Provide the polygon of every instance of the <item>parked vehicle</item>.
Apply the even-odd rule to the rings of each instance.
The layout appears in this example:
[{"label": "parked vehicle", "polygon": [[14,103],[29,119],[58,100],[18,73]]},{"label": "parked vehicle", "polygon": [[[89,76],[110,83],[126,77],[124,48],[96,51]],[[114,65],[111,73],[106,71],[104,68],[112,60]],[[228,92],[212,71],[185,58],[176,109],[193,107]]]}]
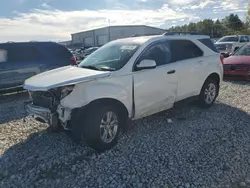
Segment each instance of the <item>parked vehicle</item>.
[{"label": "parked vehicle", "polygon": [[220,53],[225,57],[229,57],[230,53],[232,53],[236,51],[239,48],[245,44],[249,42],[249,37],[246,35],[232,35],[230,36],[225,36],[218,40],[215,44]]},{"label": "parked vehicle", "polygon": [[73,64],[75,64],[76,60],[70,52],[63,46],[59,44],[51,42],[33,42],[17,43],[0,43],[0,56],[2,56],[0,59],[0,90],[4,90],[8,89],[22,86],[25,80],[39,73],[56,68]]},{"label": "parked vehicle", "polygon": [[244,45],[240,48],[234,53],[229,57],[224,60],[224,76],[226,77],[241,78],[250,80],[250,43]]},{"label": "parked vehicle", "polygon": [[82,54],[82,59],[86,58],[86,57],[98,49],[98,47],[93,47],[86,49]]},{"label": "parked vehicle", "polygon": [[65,129],[70,131],[74,138],[82,138],[82,134],[89,145],[100,152],[111,148],[116,144],[121,130],[125,130],[129,124],[130,120],[138,119],[165,110],[172,108],[176,102],[186,99],[195,98],[202,107],[209,107],[214,103],[219,92],[219,88],[223,75],[223,68],[220,56],[209,36],[199,35],[187,35],[171,36],[165,34],[157,36],[134,37],[116,40],[104,45],[81,62],[78,67],[70,66],[57,69],[38,75],[26,80],[24,87],[29,93],[32,100],[26,106],[27,112],[42,121],[50,124],[52,129],[56,130],[61,126]]}]

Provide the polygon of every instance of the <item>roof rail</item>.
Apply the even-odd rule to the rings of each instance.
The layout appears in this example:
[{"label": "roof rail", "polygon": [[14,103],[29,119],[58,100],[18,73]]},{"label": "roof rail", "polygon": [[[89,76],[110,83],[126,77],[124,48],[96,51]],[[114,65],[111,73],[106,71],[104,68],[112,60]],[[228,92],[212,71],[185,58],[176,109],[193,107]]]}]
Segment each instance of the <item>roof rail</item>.
[{"label": "roof rail", "polygon": [[200,33],[196,32],[167,32],[162,35],[168,36],[171,35],[202,35]]}]

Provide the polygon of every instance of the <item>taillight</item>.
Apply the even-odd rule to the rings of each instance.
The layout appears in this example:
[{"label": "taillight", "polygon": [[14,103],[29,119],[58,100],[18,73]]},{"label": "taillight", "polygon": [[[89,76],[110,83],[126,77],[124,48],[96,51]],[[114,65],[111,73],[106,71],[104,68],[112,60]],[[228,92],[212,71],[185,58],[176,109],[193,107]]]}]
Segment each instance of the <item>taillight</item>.
[{"label": "taillight", "polygon": [[220,55],[220,60],[223,65],[225,63],[223,62],[224,60],[224,56],[222,55]]},{"label": "taillight", "polygon": [[77,60],[76,57],[71,57],[73,58],[69,58],[75,63],[73,64],[77,64]]}]

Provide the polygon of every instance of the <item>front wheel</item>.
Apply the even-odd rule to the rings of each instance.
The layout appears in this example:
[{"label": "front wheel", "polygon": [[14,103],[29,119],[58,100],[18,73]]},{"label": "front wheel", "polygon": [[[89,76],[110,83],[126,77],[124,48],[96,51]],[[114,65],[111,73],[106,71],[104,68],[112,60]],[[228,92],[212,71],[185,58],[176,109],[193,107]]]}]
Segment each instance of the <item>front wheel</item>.
[{"label": "front wheel", "polygon": [[218,95],[219,90],[219,86],[218,86],[217,82],[212,79],[208,79],[204,84],[201,90],[199,97],[199,101],[198,101],[200,106],[206,108],[212,106]]},{"label": "front wheel", "polygon": [[82,131],[84,131],[82,133],[88,145],[94,149],[101,152],[110,149],[114,146],[115,146],[118,140],[122,122],[121,121],[122,118],[120,114],[115,106],[107,106],[99,104],[100,105],[94,105],[87,109],[87,113],[85,117],[84,121],[80,121],[77,123],[81,122],[85,122],[81,125],[77,125],[83,127]]}]

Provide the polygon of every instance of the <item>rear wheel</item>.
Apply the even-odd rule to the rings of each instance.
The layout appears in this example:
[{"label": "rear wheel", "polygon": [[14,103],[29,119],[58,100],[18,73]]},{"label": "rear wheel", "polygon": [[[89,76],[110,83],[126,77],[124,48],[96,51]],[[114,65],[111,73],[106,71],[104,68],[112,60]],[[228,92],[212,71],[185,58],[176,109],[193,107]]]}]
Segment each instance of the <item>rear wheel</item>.
[{"label": "rear wheel", "polygon": [[219,89],[218,83],[215,80],[211,79],[207,79],[202,88],[199,97],[199,101],[198,101],[200,106],[203,107],[207,108],[211,106],[212,106],[218,95]]}]

